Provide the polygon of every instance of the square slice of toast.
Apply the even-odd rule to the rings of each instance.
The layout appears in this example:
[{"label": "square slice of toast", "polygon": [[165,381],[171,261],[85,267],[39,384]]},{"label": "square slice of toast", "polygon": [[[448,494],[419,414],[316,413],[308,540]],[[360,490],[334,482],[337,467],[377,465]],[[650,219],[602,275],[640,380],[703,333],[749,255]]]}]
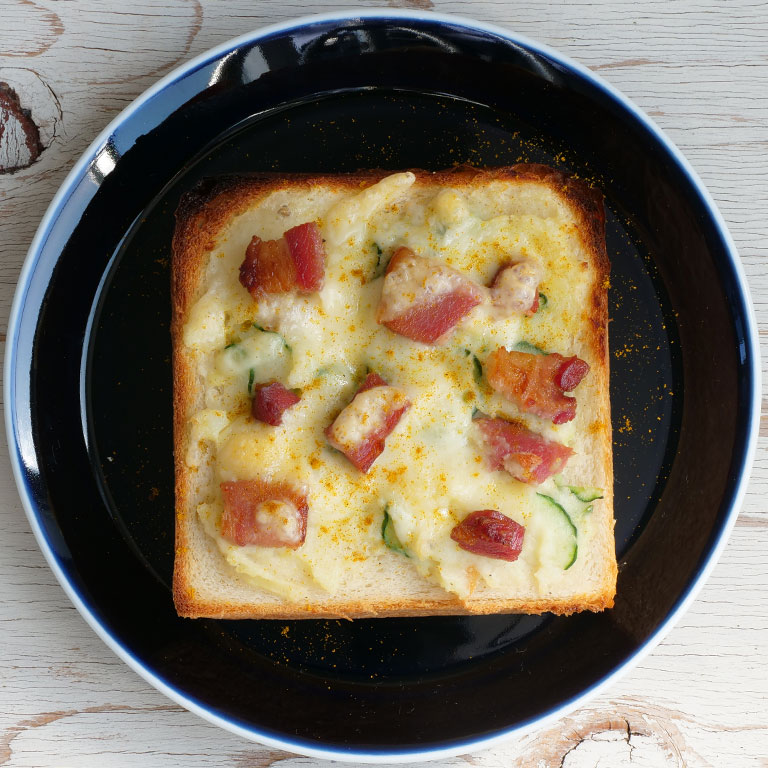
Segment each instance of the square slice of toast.
[{"label": "square slice of toast", "polygon": [[584,183],[540,164],[499,168],[316,175],[257,175],[206,180],[184,196],[178,209],[172,264],[176,541],[173,595],[180,616],[227,618],[344,618],[514,612],[567,614],[612,607],[616,584],[609,378],[607,292],[609,275],[602,194]]}]

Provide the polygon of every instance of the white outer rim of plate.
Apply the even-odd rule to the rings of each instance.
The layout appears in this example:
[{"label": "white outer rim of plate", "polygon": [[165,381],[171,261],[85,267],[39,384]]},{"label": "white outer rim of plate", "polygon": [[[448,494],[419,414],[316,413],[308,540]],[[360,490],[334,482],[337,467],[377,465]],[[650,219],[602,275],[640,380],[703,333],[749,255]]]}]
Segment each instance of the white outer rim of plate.
[{"label": "white outer rim of plate", "polygon": [[26,295],[29,279],[36,265],[38,252],[72,183],[81,176],[118,126],[150,99],[189,71],[240,46],[274,34],[314,23],[355,19],[427,20],[486,32],[521,45],[558,62],[600,88],[626,109],[653,135],[680,166],[705,204],[727,248],[744,302],[751,343],[749,351],[754,361],[754,393],[745,460],[728,516],[707,561],[684,596],[654,633],[635,654],[599,682],[542,717],[488,737],[470,740],[444,748],[384,753],[316,748],[275,738],[241,726],[204,708],[167,684],[141,663],[114,637],[105,630],[67,579],[44,535],[35,510],[26,492],[23,472],[15,450],[9,451],[14,478],[27,516],[38,544],[55,576],[74,606],[94,631],[123,661],[161,693],[200,717],[241,737],[296,754],[337,761],[379,764],[418,762],[450,757],[491,747],[543,728],[573,711],[605,690],[630,671],[652,651],[688,609],[718,561],[742,506],[756,450],[760,409],[761,373],[756,319],[744,271],[735,245],[722,216],[699,176],[677,147],[643,111],[617,89],[582,65],[548,46],[494,24],[442,13],[371,8],[305,16],[266,26],[223,43],[178,66],[143,93],[113,119],[84,152],[59,188],[40,223],[22,267],[9,318],[8,344],[4,364],[5,424],[10,450],[14,430],[12,407],[12,361],[15,357],[18,320]]}]

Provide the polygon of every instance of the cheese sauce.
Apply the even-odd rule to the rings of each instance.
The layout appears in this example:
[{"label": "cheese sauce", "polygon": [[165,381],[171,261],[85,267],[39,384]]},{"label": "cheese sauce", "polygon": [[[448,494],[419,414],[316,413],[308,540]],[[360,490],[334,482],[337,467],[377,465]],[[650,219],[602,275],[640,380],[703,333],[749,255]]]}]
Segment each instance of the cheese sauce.
[{"label": "cheese sauce", "polygon": [[[213,450],[216,474],[198,515],[230,564],[257,585],[292,600],[305,599],[310,587],[334,591],[357,562],[388,553],[381,535],[382,513],[386,506],[398,537],[418,573],[464,599],[480,584],[545,595],[569,578],[579,579],[579,560],[568,570],[552,561],[547,530],[537,513],[541,500],[537,492],[563,496],[550,478],[544,486],[531,487],[485,465],[472,417],[474,410],[517,418],[547,437],[571,445],[581,419],[559,426],[517,412],[514,406],[493,393],[481,373],[486,356],[500,345],[512,348],[522,341],[565,355],[582,354],[580,333],[588,322],[589,282],[578,278],[588,268],[574,222],[555,194],[542,185],[490,184],[480,190],[420,189],[411,173],[395,174],[356,194],[318,189],[297,200],[296,193],[274,192],[261,206],[238,217],[220,237],[207,269],[205,293],[191,309],[183,340],[195,352],[205,389],[205,409],[193,416],[187,463],[194,468]],[[539,290],[547,297],[534,317],[500,316],[488,302],[475,308],[442,346],[427,346],[395,334],[375,321],[386,261],[400,245],[443,262],[482,285],[488,285],[502,265],[528,258],[542,274]],[[221,537],[217,526],[221,511],[219,482],[255,478],[288,481],[307,491],[309,510],[306,541],[297,549],[235,546]],[[324,289],[313,295],[280,294],[255,303],[238,281],[238,269],[252,236],[276,239],[288,228],[317,219],[327,253]],[[367,474],[362,474],[342,455],[328,446],[323,431],[351,400],[369,368],[403,392],[412,403]],[[520,559],[512,563],[467,553],[450,539],[450,530],[471,511],[494,509],[527,527]],[[249,386],[276,378],[301,392],[301,401],[283,413],[283,424],[274,428],[249,417]],[[589,514],[577,514],[580,542],[590,536]]]}]

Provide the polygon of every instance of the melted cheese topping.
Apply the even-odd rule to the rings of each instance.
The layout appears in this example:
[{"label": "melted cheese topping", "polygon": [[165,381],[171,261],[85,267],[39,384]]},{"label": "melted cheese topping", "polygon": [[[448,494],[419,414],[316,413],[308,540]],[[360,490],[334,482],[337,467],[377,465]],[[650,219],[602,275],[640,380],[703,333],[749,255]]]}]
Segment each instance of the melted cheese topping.
[{"label": "melted cheese topping", "polygon": [[[517,418],[547,437],[571,445],[576,422],[559,426],[522,414],[490,389],[476,367],[498,346],[514,347],[520,340],[566,355],[580,353],[580,331],[587,323],[589,281],[577,279],[587,268],[575,223],[558,197],[543,185],[496,183],[467,191],[414,188],[414,175],[395,174],[356,194],[317,188],[299,198],[282,190],[232,222],[222,234],[208,264],[205,295],[191,308],[183,340],[196,357],[205,386],[205,408],[193,417],[187,462],[192,468],[214,456],[215,472],[207,502],[198,508],[200,519],[230,564],[257,585],[292,600],[305,600],[310,588],[337,589],[346,570],[366,558],[388,554],[380,534],[383,511],[386,505],[398,538],[420,574],[463,598],[470,595],[478,583],[545,596],[579,570],[552,565],[550,540],[537,515],[537,492],[558,493],[551,480],[539,488],[522,484],[503,471],[488,471],[472,420],[473,410]],[[489,302],[475,308],[442,346],[427,346],[402,337],[375,322],[385,261],[399,245],[443,262],[482,285],[488,285],[503,263],[529,258],[541,271],[547,303],[534,317],[500,316]],[[219,482],[257,477],[291,482],[308,491],[309,514],[305,544],[297,549],[235,546],[222,538],[217,527],[221,509]],[[238,270],[251,237],[276,238],[289,228],[311,220],[319,220],[327,251],[325,285],[317,295],[282,294],[256,303],[238,282]],[[365,475],[327,444],[323,431],[352,398],[369,368],[408,397],[413,405],[387,440],[385,450]],[[450,538],[450,530],[470,512],[493,508],[526,526],[523,552],[514,564],[462,551]],[[254,421],[248,415],[248,385],[274,378],[301,391],[301,402],[286,411],[278,428]],[[589,536],[589,515],[581,515],[579,534]],[[339,426],[352,434],[359,425],[350,411],[350,423]],[[357,399],[376,400],[380,393],[375,387]]]},{"label": "melted cheese topping", "polygon": [[299,539],[300,529],[296,506],[284,501],[267,500],[257,505],[255,512],[255,521],[260,531],[273,538],[284,542],[294,542]]}]

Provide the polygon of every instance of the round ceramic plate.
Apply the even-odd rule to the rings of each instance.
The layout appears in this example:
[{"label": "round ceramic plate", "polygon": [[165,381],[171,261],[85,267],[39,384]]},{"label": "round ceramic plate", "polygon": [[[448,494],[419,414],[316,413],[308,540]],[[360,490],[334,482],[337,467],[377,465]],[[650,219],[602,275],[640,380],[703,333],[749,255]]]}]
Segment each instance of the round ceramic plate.
[{"label": "round ceramic plate", "polygon": [[[92,145],[70,174],[41,224],[20,279],[8,337],[5,383],[9,440],[18,487],[41,547],[72,601],[105,641],[149,682],[186,707],[241,735],[296,752],[361,762],[426,759],[476,749],[558,717],[581,703],[650,649],[690,602],[724,543],[740,504],[756,436],[759,385],[755,328],[737,255],[717,210],[684,159],[643,114],[599,79],[556,53],[499,28],[434,14],[375,11],[352,17],[315,17],[261,30],[220,47],[172,73],[123,112]],[[610,291],[611,381],[616,479],[616,541],[620,564],[616,608],[598,615],[450,617],[354,621],[181,621],[173,610],[170,589],[174,544],[168,253],[178,197],[205,176],[253,171],[316,172],[511,164],[523,161],[543,162],[588,179],[606,195],[608,249],[613,263]]]}]

